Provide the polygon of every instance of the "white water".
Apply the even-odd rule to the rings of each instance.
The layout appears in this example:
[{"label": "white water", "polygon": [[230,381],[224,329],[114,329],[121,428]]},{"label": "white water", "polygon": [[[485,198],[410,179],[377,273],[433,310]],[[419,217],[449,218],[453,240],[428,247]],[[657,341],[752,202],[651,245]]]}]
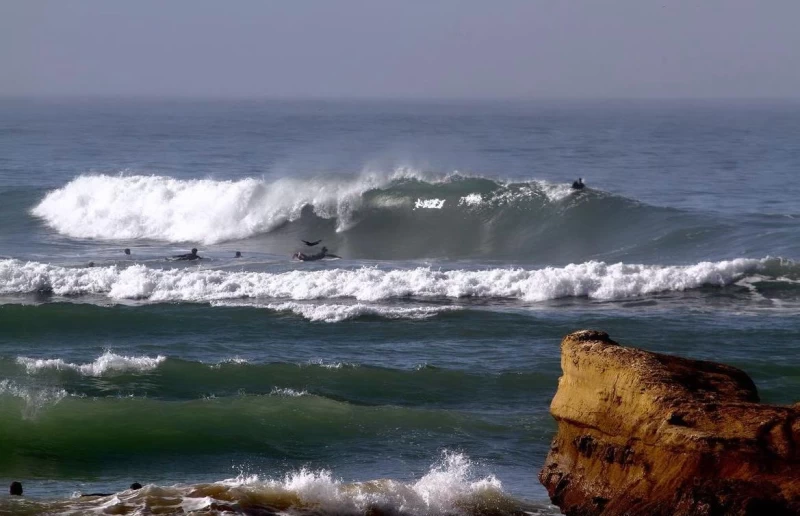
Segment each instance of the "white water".
[{"label": "white water", "polygon": [[151,357],[143,356],[139,357],[123,356],[107,351],[93,362],[82,364],[77,364],[66,362],[62,359],[40,359],[24,357],[17,357],[16,362],[25,367],[28,374],[35,374],[47,370],[71,370],[85,376],[99,377],[109,374],[115,374],[129,372],[145,372],[153,370],[167,358],[163,356]]},{"label": "white water", "polygon": [[220,302],[213,302],[213,306],[248,306],[268,309],[272,311],[293,313],[313,322],[322,322],[333,323],[365,316],[371,316],[389,319],[407,319],[416,320],[430,318],[440,313],[458,309],[454,307],[403,307],[372,305],[362,303],[348,304],[315,304],[291,302],[262,304],[251,304]]},{"label": "white water", "polygon": [[[426,267],[386,270],[369,267],[309,271],[297,270],[279,273],[257,272],[236,272],[198,268],[153,269],[143,265],[73,268],[13,260],[0,260],[0,294],[17,294],[44,291],[63,296],[102,294],[113,300],[138,299],[154,302],[186,301],[199,302],[245,299],[266,299],[303,300],[350,298],[360,301],[374,301],[397,298],[458,298],[469,297],[518,299],[528,301],[539,301],[567,297],[586,297],[605,300],[623,299],[661,292],[688,290],[706,285],[725,286],[758,272],[775,260],[738,258],[719,262],[706,262],[685,266],[668,266],[591,262],[530,270],[518,268],[499,268],[483,270],[439,270]],[[352,309],[329,309],[327,315],[314,315],[314,311],[326,309],[286,306],[281,308],[296,310],[304,316],[326,318]]]},{"label": "white water", "polygon": [[349,484],[336,480],[328,470],[315,471],[304,469],[290,473],[280,480],[262,480],[256,475],[244,476],[219,482],[231,488],[243,488],[261,493],[287,494],[296,495],[303,506],[318,506],[324,514],[363,514],[371,507],[378,507],[405,514],[432,515],[461,513],[460,506],[469,505],[473,498],[482,498],[493,495],[497,497],[504,496],[501,482],[493,476],[479,477],[474,474],[474,467],[467,457],[458,453],[444,452],[442,457],[420,480],[410,484],[392,480],[378,480]]},{"label": "white water", "polygon": [[[49,507],[57,512],[106,514],[144,511],[162,513],[219,511],[220,507],[237,506],[241,503],[247,506],[283,506],[286,514],[309,511],[322,515],[347,515],[366,514],[376,510],[381,513],[424,516],[455,515],[485,512],[486,506],[505,513],[517,512],[520,503],[506,494],[500,481],[493,475],[482,476],[476,473],[474,464],[463,454],[444,451],[441,458],[416,482],[382,479],[348,483],[336,478],[330,471],[304,468],[290,472],[282,478],[262,478],[258,475],[242,475],[210,484],[164,486],[148,485],[137,491],[125,490],[105,497],[89,498],[77,498]],[[529,507],[531,514],[553,513],[548,507]]]},{"label": "white water", "polygon": [[[246,238],[271,231],[285,223],[299,219],[304,208],[309,206],[319,217],[336,220],[337,231],[347,230],[357,223],[356,213],[365,203],[363,195],[367,191],[385,188],[395,180],[408,179],[426,180],[433,184],[449,181],[461,176],[433,177],[412,169],[401,168],[388,173],[365,173],[353,178],[336,177],[301,179],[285,178],[269,181],[258,178],[222,181],[207,179],[181,180],[163,176],[125,175],[80,175],[61,188],[49,192],[30,212],[59,233],[70,237],[115,240],[151,239],[177,243],[192,242],[207,244]],[[570,194],[569,186],[535,181],[510,189],[502,188],[484,198],[478,193],[469,194],[454,202],[455,206],[472,208],[485,204],[495,206],[524,202],[534,198],[557,202]],[[389,209],[409,209],[442,210],[447,200],[439,198],[396,198],[376,195],[372,207]]]},{"label": "white water", "polygon": [[210,244],[226,240],[239,239],[266,232],[286,222],[298,219],[304,206],[312,206],[315,213],[324,218],[336,218],[340,231],[353,223],[352,214],[361,205],[363,192],[383,186],[396,179],[414,176],[414,171],[401,169],[389,174],[365,174],[353,180],[283,178],[273,181],[250,178],[237,181],[181,180],[159,176],[128,176],[82,175],[50,193],[31,211],[60,233],[77,238],[118,239],[126,240],[146,238],[174,242],[199,242]]}]

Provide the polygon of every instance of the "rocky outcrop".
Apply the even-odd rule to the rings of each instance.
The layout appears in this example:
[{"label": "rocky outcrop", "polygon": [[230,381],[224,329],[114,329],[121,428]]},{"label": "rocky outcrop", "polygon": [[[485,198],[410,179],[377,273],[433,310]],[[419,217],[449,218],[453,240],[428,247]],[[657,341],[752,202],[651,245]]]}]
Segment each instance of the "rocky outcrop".
[{"label": "rocky outcrop", "polygon": [[774,406],[759,404],[758,393],[751,379],[743,371],[725,365],[652,353],[618,345],[604,332],[578,331],[565,337],[561,346],[562,375],[550,410],[559,427],[539,478],[555,504],[567,515],[800,515],[800,405]]}]

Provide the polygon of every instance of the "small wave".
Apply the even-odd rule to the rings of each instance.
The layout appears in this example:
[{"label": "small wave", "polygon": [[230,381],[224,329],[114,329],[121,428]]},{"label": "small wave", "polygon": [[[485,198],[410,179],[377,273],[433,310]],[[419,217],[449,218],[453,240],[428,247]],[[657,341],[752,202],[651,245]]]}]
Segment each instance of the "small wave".
[{"label": "small wave", "polygon": [[66,362],[62,359],[41,359],[22,357],[16,359],[17,363],[24,366],[28,374],[35,374],[47,370],[71,370],[85,376],[99,377],[109,374],[132,372],[140,373],[153,370],[167,358],[160,355],[156,357],[132,357],[120,355],[107,351],[93,362],[84,364],[75,364]]},{"label": "small wave", "polygon": [[215,365],[233,364],[238,365],[248,364],[249,363],[247,359],[237,356],[229,358],[228,358],[221,361],[217,364]]},{"label": "small wave", "polygon": [[[403,298],[495,298],[540,301],[568,297],[586,297],[603,300],[623,299],[662,292],[681,291],[708,286],[725,287],[751,274],[771,272],[770,276],[786,276],[796,266],[786,260],[737,258],[718,262],[705,262],[683,266],[667,266],[617,263],[611,264],[595,261],[541,269],[501,268],[482,270],[439,270],[426,267],[384,270],[372,267],[310,271],[298,270],[280,273],[242,272],[202,269],[152,269],[140,264],[121,268],[116,266],[76,269],[31,262],[25,263],[15,260],[0,260],[0,294],[18,294],[44,291],[63,296],[103,294],[112,299],[140,299],[152,302],[208,302],[243,299],[286,299],[294,301],[349,298],[364,302]],[[273,309],[293,310],[307,318],[333,319],[371,310],[383,316],[391,316],[391,309],[314,305],[274,305]],[[401,312],[397,309],[394,313],[403,316],[422,316],[424,311]]]},{"label": "small wave", "polygon": [[351,363],[343,362],[326,362],[321,359],[313,359],[308,361],[308,365],[311,365],[321,367],[325,369],[334,370],[345,368],[356,369],[360,365]]},{"label": "small wave", "polygon": [[304,390],[297,390],[290,388],[282,388],[274,387],[270,393],[270,395],[275,396],[295,397],[299,397],[308,395],[308,392]]},{"label": "small wave", "polygon": [[412,483],[389,479],[379,479],[361,482],[346,482],[336,478],[329,470],[313,470],[305,468],[291,472],[279,479],[261,478],[257,475],[246,475],[209,484],[162,486],[149,485],[137,491],[123,491],[110,497],[95,499],[74,499],[48,503],[48,512],[93,511],[134,513],[146,508],[148,512],[171,512],[256,513],[277,511],[290,514],[345,515],[371,514],[424,515],[444,515],[519,514],[526,510],[533,514],[551,513],[548,507],[536,507],[515,499],[504,491],[501,482],[492,475],[482,476],[475,473],[475,467],[465,455],[445,451],[442,458],[420,479]]},{"label": "small wave", "polygon": [[[248,305],[281,312],[291,312],[313,322],[319,322],[334,323],[366,316],[379,317],[389,319],[402,319],[419,320],[433,317],[443,312],[456,310],[456,307],[401,307],[370,305],[362,303],[350,304],[312,304],[291,302],[275,303],[263,305]],[[226,303],[213,303],[217,306],[243,306],[232,303]]]}]

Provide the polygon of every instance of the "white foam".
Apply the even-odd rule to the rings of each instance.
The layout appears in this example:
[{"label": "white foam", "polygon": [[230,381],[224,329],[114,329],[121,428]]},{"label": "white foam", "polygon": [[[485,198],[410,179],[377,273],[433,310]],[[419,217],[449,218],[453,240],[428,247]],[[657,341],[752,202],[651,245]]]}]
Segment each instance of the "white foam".
[{"label": "white foam", "polygon": [[571,185],[563,183],[551,183],[543,181],[536,182],[549,201],[556,202],[563,200],[575,192],[571,187]]},{"label": "white foam", "polygon": [[444,205],[445,201],[444,199],[435,199],[417,199],[414,208],[417,209],[442,209]]},{"label": "white foam", "polygon": [[347,229],[354,223],[353,214],[361,204],[363,192],[387,185],[393,180],[418,176],[413,169],[401,168],[389,173],[364,173],[353,179],[331,178],[298,179],[284,178],[273,181],[250,178],[236,181],[194,180],[181,180],[168,177],[135,175],[128,176],[86,175],[79,176],[61,188],[48,193],[31,211],[58,232],[71,237],[122,240],[146,238],[174,242],[201,242],[209,244],[227,240],[244,238],[269,231],[286,222],[298,219],[304,206],[313,206],[314,213],[324,218],[337,218],[337,230]]},{"label": "white foam", "polygon": [[472,465],[466,456],[462,454],[445,452],[440,463],[436,464],[427,474],[414,484],[413,489],[420,497],[426,509],[435,513],[443,513],[451,510],[460,501],[478,492],[494,491],[500,493],[502,492],[502,483],[493,476],[480,479],[472,480]]},{"label": "white foam", "polygon": [[502,485],[493,475],[483,478],[474,475],[472,463],[462,454],[445,452],[441,461],[434,465],[428,473],[415,483],[411,484],[392,480],[376,480],[349,484],[337,479],[327,470],[310,470],[305,468],[288,474],[281,480],[261,479],[255,475],[243,476],[218,482],[226,487],[256,491],[262,496],[267,493],[295,495],[302,506],[312,506],[327,514],[362,514],[375,507],[382,508],[391,513],[424,515],[463,514],[464,505],[474,503],[477,498],[484,498],[488,495],[504,496]]},{"label": "white foam", "polygon": [[141,372],[152,371],[167,358],[160,355],[154,358],[145,356],[133,357],[118,355],[109,351],[107,351],[91,363],[77,364],[66,362],[62,359],[39,359],[24,357],[17,357],[16,362],[25,367],[28,374],[35,374],[47,370],[71,370],[85,376],[99,377],[104,375],[131,372]]},{"label": "white foam", "polygon": [[282,388],[274,387],[270,393],[270,395],[274,396],[293,397],[300,397],[308,395],[308,392],[304,390],[299,391],[289,388]]},{"label": "white foam", "polygon": [[442,312],[457,309],[453,307],[392,307],[360,303],[352,304],[311,304],[291,302],[262,305],[266,309],[277,311],[288,311],[301,316],[310,321],[319,322],[334,323],[365,316],[373,316],[391,319],[407,319],[418,320],[432,317]]},{"label": "white foam", "polygon": [[481,194],[477,193],[468,194],[468,195],[460,197],[458,204],[460,206],[475,207],[480,206],[483,202],[483,198]]},{"label": "white foam", "polygon": [[240,356],[236,356],[234,357],[228,358],[221,361],[216,365],[227,364],[231,364],[240,365],[247,364],[248,360],[244,358],[238,357]]},{"label": "white foam", "polygon": [[[205,302],[244,299],[265,299],[306,300],[350,298],[360,301],[374,301],[397,298],[460,298],[464,297],[509,298],[534,301],[581,296],[605,300],[622,299],[661,292],[687,290],[707,285],[724,286],[763,269],[769,259],[739,259],[702,263],[686,266],[643,265],[592,261],[579,264],[530,270],[518,268],[500,268],[481,270],[442,270],[426,267],[384,270],[369,266],[354,269],[296,270],[280,273],[211,270],[198,268],[150,269],[143,265],[134,265],[121,269],[116,266],[77,269],[13,260],[0,260],[0,294],[22,293],[49,290],[58,295],[103,294],[112,299],[144,299],[154,302]],[[285,306],[310,317],[338,317],[335,313],[347,313],[348,308],[313,308]]]},{"label": "white foam", "polygon": [[339,362],[327,363],[321,359],[313,359],[308,362],[309,365],[314,365],[322,367],[328,369],[341,369],[345,367],[352,368],[357,368],[359,365],[350,363],[343,362]]}]

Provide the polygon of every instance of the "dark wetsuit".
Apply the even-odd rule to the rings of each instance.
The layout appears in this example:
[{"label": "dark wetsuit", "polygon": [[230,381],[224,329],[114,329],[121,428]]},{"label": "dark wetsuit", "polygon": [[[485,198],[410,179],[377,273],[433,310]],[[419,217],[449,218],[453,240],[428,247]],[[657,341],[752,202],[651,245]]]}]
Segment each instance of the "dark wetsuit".
[{"label": "dark wetsuit", "polygon": [[578,181],[574,181],[572,185],[572,189],[574,189],[579,190],[584,188],[585,186],[585,184],[581,181],[583,180],[576,180]]},{"label": "dark wetsuit", "polygon": [[308,255],[298,252],[293,257],[301,261],[314,261],[322,259],[327,257],[330,258],[341,258],[338,256],[327,252],[327,248],[323,248],[319,253]]},{"label": "dark wetsuit", "polygon": [[197,249],[192,249],[192,251],[193,252],[180,255],[176,255],[172,257],[176,260],[191,260],[202,259],[197,253]]}]

